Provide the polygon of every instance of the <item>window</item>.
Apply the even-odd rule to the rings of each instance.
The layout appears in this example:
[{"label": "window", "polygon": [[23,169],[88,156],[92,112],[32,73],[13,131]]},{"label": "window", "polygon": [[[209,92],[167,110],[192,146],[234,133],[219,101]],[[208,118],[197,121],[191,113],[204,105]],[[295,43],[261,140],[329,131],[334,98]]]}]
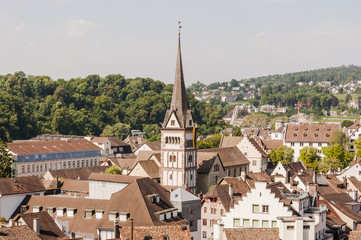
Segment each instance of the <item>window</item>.
[{"label": "window", "polygon": [[263,220],[262,223],[262,228],[268,228],[269,226],[269,221],[267,220]]},{"label": "window", "polygon": [[189,156],[188,154],[188,162],[192,162],[193,158],[194,157],[190,154]]},{"label": "window", "polygon": [[312,146],[312,143],[309,143],[309,146]]},{"label": "window", "polygon": [[25,165],[23,165],[22,168],[22,173],[25,173]]},{"label": "window", "polygon": [[247,156],[247,152],[244,152],[244,156]]},{"label": "window", "polygon": [[39,165],[36,165],[36,171],[39,172]]},{"label": "window", "polygon": [[248,219],[243,219],[243,227],[249,227],[250,225],[250,220]]},{"label": "window", "polygon": [[240,227],[240,219],[238,218],[234,218],[233,221],[233,226],[236,227]]},{"label": "window", "polygon": [[32,165],[32,172],[34,172],[34,165]]},{"label": "window", "polygon": [[293,230],[294,228],[294,226],[287,226],[287,230]]},{"label": "window", "polygon": [[259,227],[259,220],[253,220],[252,223],[252,227]]},{"label": "window", "polygon": [[191,208],[189,211],[190,215],[193,215],[193,210]]},{"label": "window", "polygon": [[205,231],[203,231],[202,236],[203,238],[207,238],[207,232]]},{"label": "window", "polygon": [[68,168],[71,168],[71,161],[68,161]]},{"label": "window", "polygon": [[220,215],[223,216],[224,214],[224,210],[222,208],[220,211]]},{"label": "window", "polygon": [[175,120],[171,120],[171,126],[174,126],[175,124]]},{"label": "window", "polygon": [[27,165],[27,172],[30,172],[30,165]]},{"label": "window", "polygon": [[189,126],[192,126],[192,120],[189,120]]},{"label": "window", "polygon": [[44,165],[40,164],[40,171],[43,171],[43,166]]},{"label": "window", "polygon": [[272,221],[272,228],[276,228],[277,226],[277,221]]},{"label": "window", "polygon": [[80,166],[80,162],[81,161],[77,160],[77,168],[81,167]]},{"label": "window", "polygon": [[310,229],[310,226],[309,225],[305,225],[304,227],[303,225],[303,229]]},{"label": "window", "polygon": [[75,161],[74,162],[73,160],[72,165],[74,169],[76,165],[75,166]]},{"label": "window", "polygon": [[88,165],[89,161],[87,159],[86,162],[86,167],[90,166]]},{"label": "window", "polygon": [[190,221],[190,226],[193,226],[193,221]]},{"label": "window", "polygon": [[269,211],[269,206],[267,205],[263,205],[262,208],[262,212],[264,213],[268,213]]},{"label": "window", "polygon": [[294,146],[294,142],[291,142],[291,146]]},{"label": "window", "polygon": [[207,213],[207,207],[204,207],[204,213]]},{"label": "window", "polygon": [[252,166],[257,166],[257,160],[252,160]]},{"label": "window", "polygon": [[203,226],[207,226],[207,219],[203,219]]},{"label": "window", "polygon": [[301,142],[300,145],[301,146],[305,145]]},{"label": "window", "polygon": [[228,169],[227,172],[227,176],[230,176],[230,169]]},{"label": "window", "polygon": [[172,180],[172,174],[170,174],[169,179]]},{"label": "window", "polygon": [[47,171],[47,167],[48,167],[46,162],[45,164],[44,162],[44,170]]},{"label": "window", "polygon": [[63,169],[67,168],[66,167],[66,162],[64,160],[63,165]]},{"label": "window", "polygon": [[234,177],[236,177],[236,169],[234,169]]},{"label": "window", "polygon": [[259,205],[252,205],[252,209],[253,213],[258,213],[259,211]]},{"label": "window", "polygon": [[321,147],[322,145],[322,143],[318,143],[318,146]]}]

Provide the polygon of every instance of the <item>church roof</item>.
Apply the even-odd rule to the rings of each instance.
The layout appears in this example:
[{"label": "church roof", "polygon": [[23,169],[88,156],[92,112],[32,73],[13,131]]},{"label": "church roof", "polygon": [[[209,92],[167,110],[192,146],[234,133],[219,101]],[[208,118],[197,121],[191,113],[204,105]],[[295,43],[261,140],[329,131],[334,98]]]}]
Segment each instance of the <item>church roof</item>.
[{"label": "church roof", "polygon": [[191,112],[187,108],[186,93],[182,63],[181,52],[180,36],[179,34],[178,51],[176,67],[175,78],[173,89],[172,97],[171,106],[169,110],[167,110],[164,121],[164,126],[166,125],[173,112],[174,112],[179,122],[180,126],[180,128],[185,128],[186,126],[186,119],[188,119]]}]

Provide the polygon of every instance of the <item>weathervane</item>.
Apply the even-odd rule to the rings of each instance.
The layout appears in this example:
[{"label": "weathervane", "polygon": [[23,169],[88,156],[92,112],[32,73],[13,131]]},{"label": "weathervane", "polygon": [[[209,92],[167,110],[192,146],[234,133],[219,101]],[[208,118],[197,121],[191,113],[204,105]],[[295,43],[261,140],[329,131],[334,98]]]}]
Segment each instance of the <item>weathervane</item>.
[{"label": "weathervane", "polygon": [[181,27],[182,29],[181,22],[182,21],[178,21],[179,27],[179,36],[181,34],[180,31]]}]

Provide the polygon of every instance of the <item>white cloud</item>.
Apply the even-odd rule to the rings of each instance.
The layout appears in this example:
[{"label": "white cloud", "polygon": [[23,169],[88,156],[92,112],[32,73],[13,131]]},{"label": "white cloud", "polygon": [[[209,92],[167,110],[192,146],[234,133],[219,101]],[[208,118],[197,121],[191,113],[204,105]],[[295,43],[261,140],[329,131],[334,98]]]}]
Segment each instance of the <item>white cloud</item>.
[{"label": "white cloud", "polygon": [[65,25],[65,29],[66,39],[69,40],[74,40],[82,38],[86,33],[87,32],[88,32],[92,25],[91,22],[87,21],[83,19],[76,19],[78,20],[73,20],[69,22]]}]

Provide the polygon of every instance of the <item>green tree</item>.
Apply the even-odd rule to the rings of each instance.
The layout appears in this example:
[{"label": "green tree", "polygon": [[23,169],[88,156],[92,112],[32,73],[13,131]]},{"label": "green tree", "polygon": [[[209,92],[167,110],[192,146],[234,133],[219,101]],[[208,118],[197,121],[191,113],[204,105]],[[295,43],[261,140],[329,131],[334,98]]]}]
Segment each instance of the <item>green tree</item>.
[{"label": "green tree", "polygon": [[345,103],[347,104],[351,99],[352,101],[352,96],[349,94],[347,94],[345,98]]},{"label": "green tree", "polygon": [[161,137],[160,128],[158,125],[159,124],[148,124],[143,127],[143,131],[146,132],[147,142],[157,142],[161,141]]},{"label": "green tree", "polygon": [[327,168],[332,167],[333,170],[335,170],[339,167],[342,169],[346,167],[351,163],[352,159],[352,157],[350,153],[344,149],[341,145],[337,143],[329,147],[323,147],[322,149],[324,156],[325,154],[324,162],[325,160],[324,168]]},{"label": "green tree", "polygon": [[122,169],[118,168],[116,165],[112,165],[112,166],[106,169],[105,172],[107,174],[116,174],[121,175],[122,173]]},{"label": "green tree", "polygon": [[218,134],[216,134],[203,140],[199,140],[197,143],[197,145],[198,149],[218,148],[221,140],[222,139],[222,135]]},{"label": "green tree", "polygon": [[232,135],[233,136],[242,136],[242,132],[240,127],[237,127],[233,130]]},{"label": "green tree", "polygon": [[14,162],[12,157],[8,150],[8,147],[6,143],[2,141],[0,141],[0,177],[3,178],[13,177],[15,175],[15,171],[13,165]]},{"label": "green tree", "polygon": [[282,146],[281,146],[277,149],[272,149],[270,155],[270,160],[275,164],[277,164],[279,162],[283,163],[287,163],[292,162],[294,155],[294,150],[291,148],[284,145]]},{"label": "green tree", "polygon": [[331,145],[337,144],[341,145],[343,149],[346,149],[347,145],[349,141],[349,140],[345,133],[341,130],[337,130],[332,133],[330,141]]},{"label": "green tree", "polygon": [[341,124],[342,129],[344,127],[346,127],[347,128],[354,124],[354,122],[350,120],[344,120]]},{"label": "green tree", "polygon": [[305,165],[308,168],[312,168],[317,171],[318,171],[319,166],[321,158],[318,154],[317,149],[313,147],[304,147],[300,152],[300,157],[299,155],[298,161],[302,161]]}]

